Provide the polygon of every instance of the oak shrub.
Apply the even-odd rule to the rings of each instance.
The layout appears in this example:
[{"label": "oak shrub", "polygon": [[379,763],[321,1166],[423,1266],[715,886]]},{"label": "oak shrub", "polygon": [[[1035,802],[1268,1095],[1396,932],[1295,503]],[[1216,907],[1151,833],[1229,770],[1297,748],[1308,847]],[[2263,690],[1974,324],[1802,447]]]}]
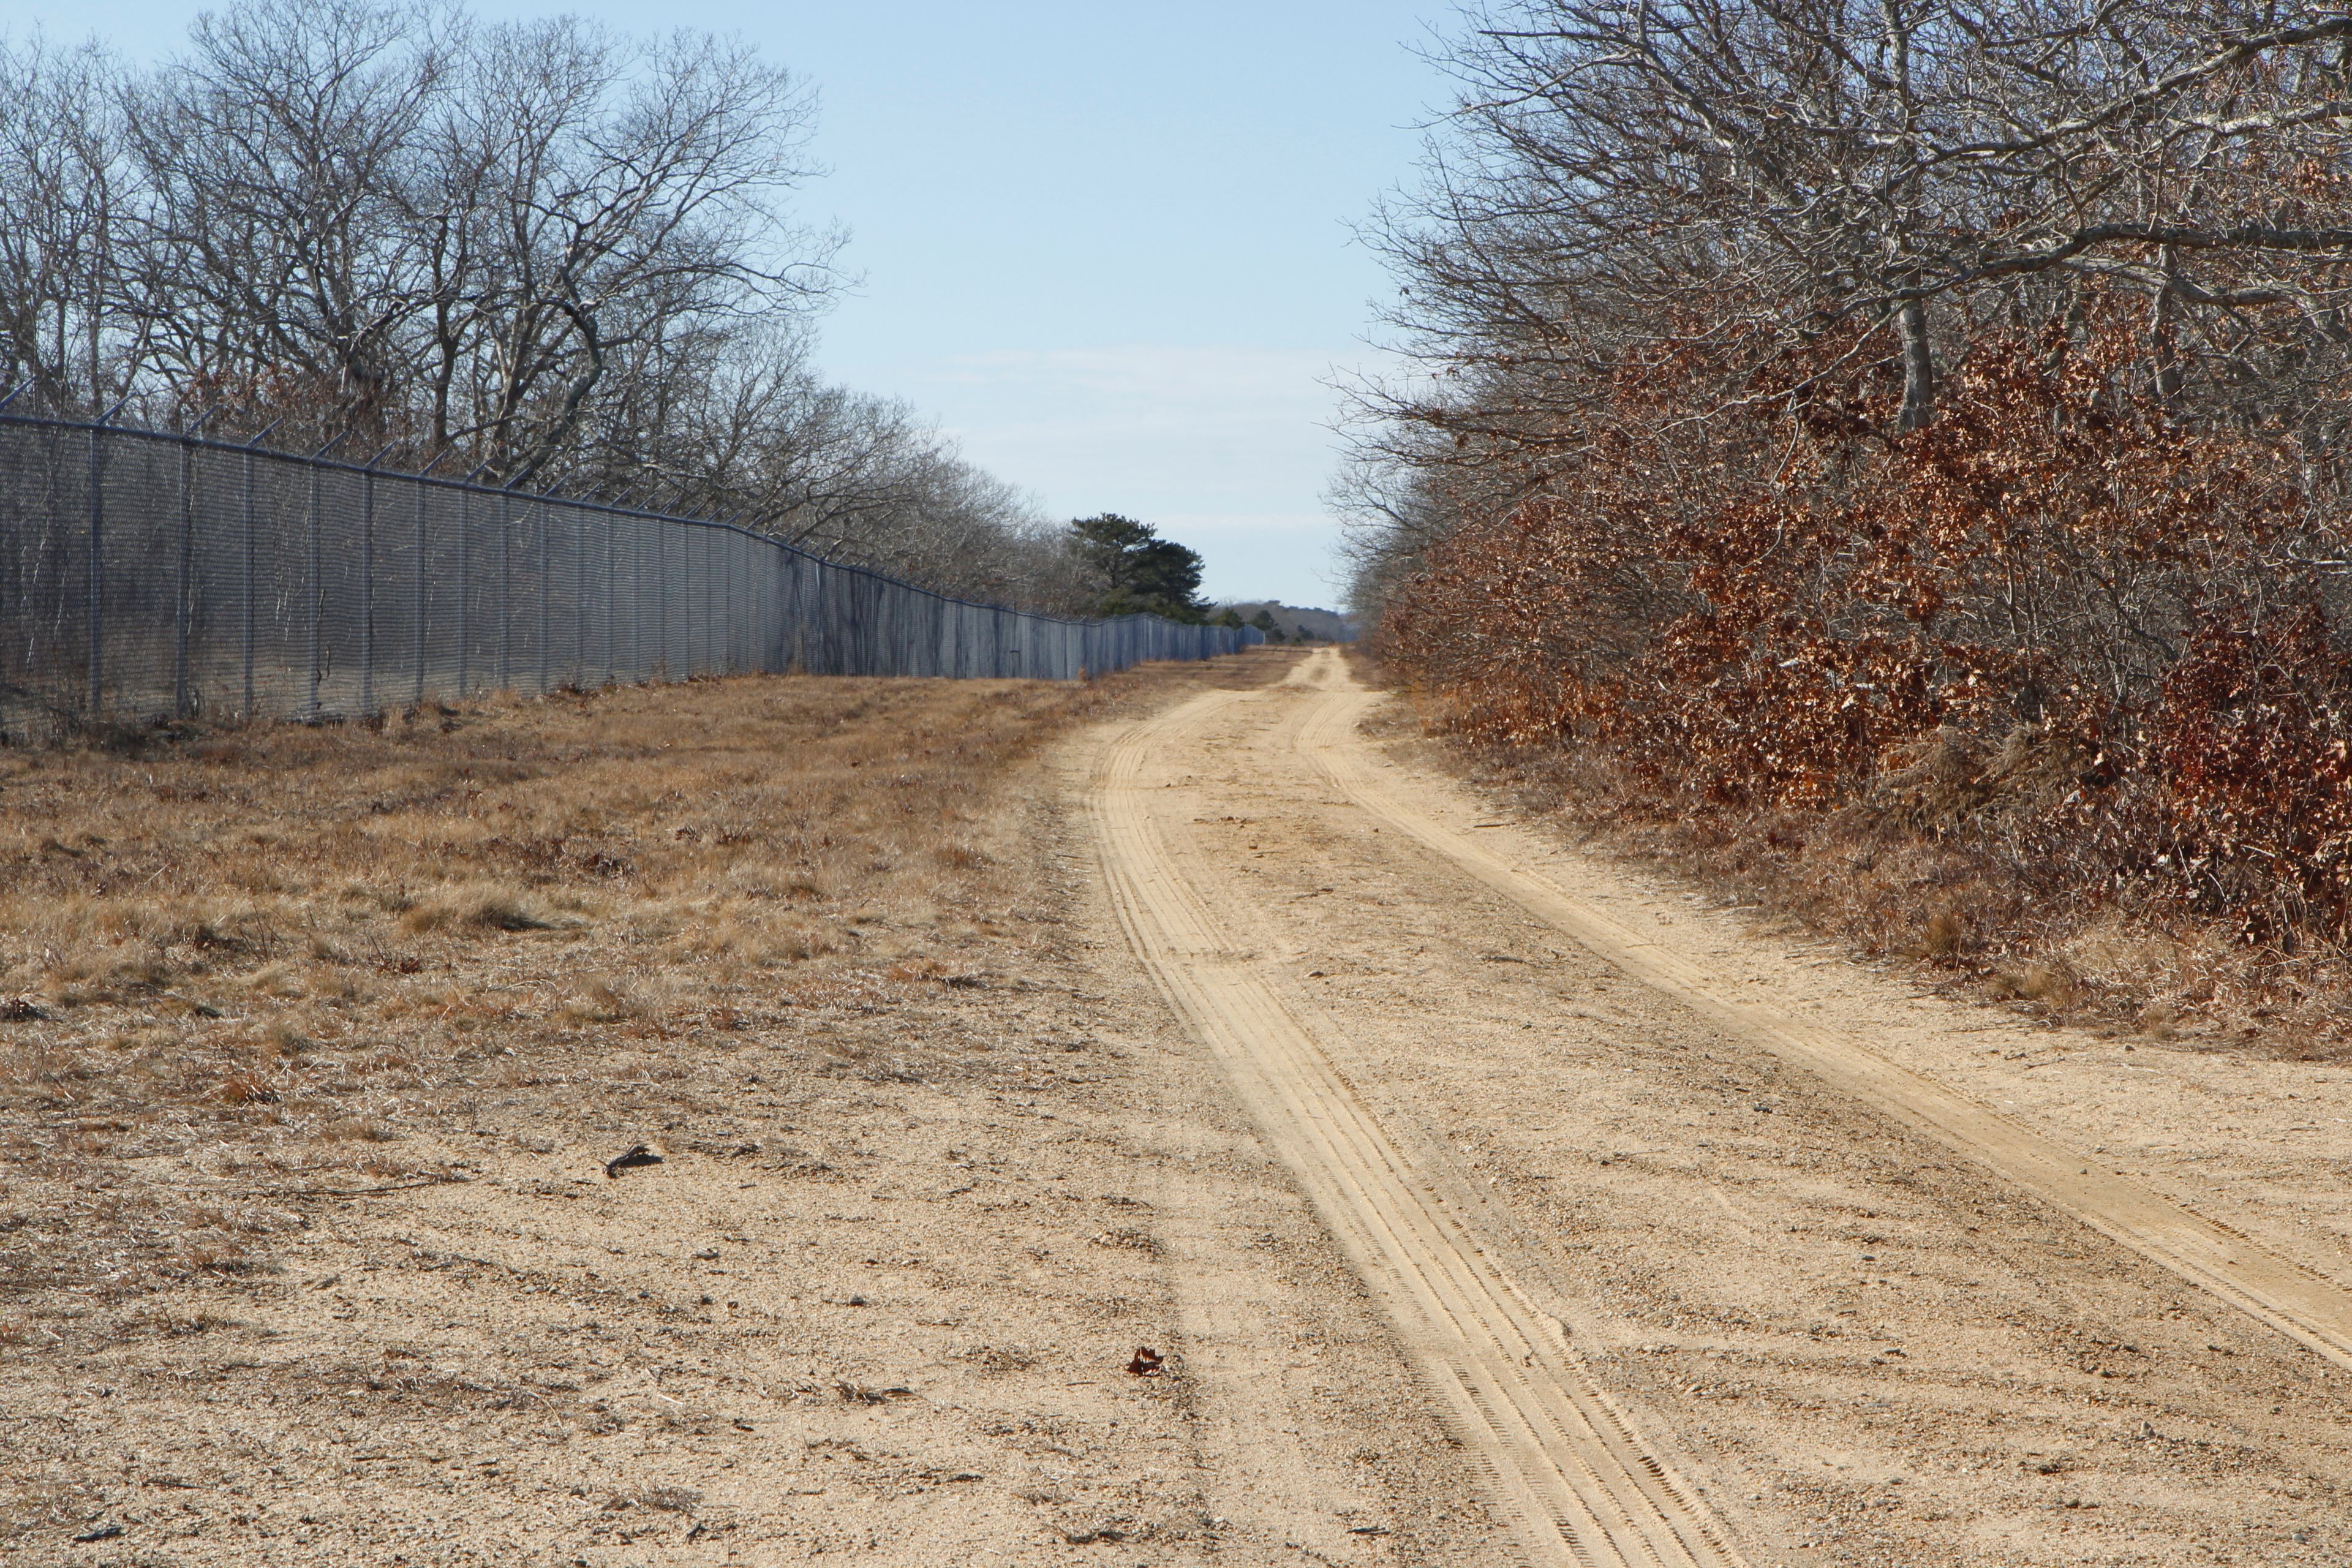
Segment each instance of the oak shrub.
[{"label": "oak shrub", "polygon": [[2340,954],[2352,930],[2351,541],[2287,432],[2189,421],[2129,372],[2139,345],[2117,311],[1978,343],[1947,381],[1934,424],[1897,435],[1885,377],[1773,387],[1749,418],[1674,421],[1674,374],[1653,368],[1586,432],[1570,432],[1532,500],[1459,521],[1387,597],[1376,650],[1436,723],[1467,741],[1538,760],[1621,822],[1670,828],[1743,877],[1806,884],[1864,944],[2000,974],[2118,918],[2184,952],[2220,945],[2234,956],[2218,968],[2171,958],[2131,986],[2042,989],[2139,1008],[2158,991],[2197,1005],[2342,986]]}]

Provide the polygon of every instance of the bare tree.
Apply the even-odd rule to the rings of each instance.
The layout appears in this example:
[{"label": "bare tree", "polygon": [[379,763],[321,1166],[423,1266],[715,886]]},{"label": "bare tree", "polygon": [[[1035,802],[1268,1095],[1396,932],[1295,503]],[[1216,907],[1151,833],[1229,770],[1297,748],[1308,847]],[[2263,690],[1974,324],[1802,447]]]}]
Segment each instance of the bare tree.
[{"label": "bare tree", "polygon": [[425,306],[427,274],[417,236],[404,217],[417,176],[416,139],[445,91],[461,35],[449,17],[420,8],[353,0],[256,0],[247,7],[199,18],[187,53],[130,89],[125,109],[130,147],[149,197],[134,216],[125,307],[145,329],[159,372],[195,394],[280,411],[297,407],[326,423],[380,426],[404,393],[406,332]]},{"label": "bare tree", "polygon": [[814,106],[788,71],[761,63],[747,47],[688,34],[642,47],[570,19],[489,30],[471,61],[465,90],[439,129],[435,210],[451,226],[434,325],[436,439],[476,444],[489,475],[520,483],[545,469],[578,432],[612,366],[634,349],[707,321],[787,311],[823,297],[836,241],[791,225],[777,205],[785,191],[813,172],[802,157]]},{"label": "bare tree", "polygon": [[[1423,193],[1385,213],[1376,230],[1409,284],[1397,320],[1413,348],[1480,390],[1430,405],[1475,410],[1472,445],[1571,442],[1614,379],[1666,364],[1711,366],[1718,386],[1706,408],[1801,393],[1868,364],[1900,381],[1894,428],[1918,429],[1933,416],[1937,374],[1979,325],[2064,313],[2074,285],[2091,278],[2147,291],[2158,374],[2179,384],[2187,310],[2208,311],[2229,354],[2247,325],[2229,312],[2285,304],[2297,347],[2340,342],[2352,230],[2334,193],[2347,150],[2346,44],[2352,18],[2315,6],[2246,6],[2217,26],[2211,7],[2184,0],[2035,0],[1985,12],[1955,0],[1520,0],[1475,14],[1470,36],[1448,57],[1464,95],[1433,148]],[[1408,399],[1375,397],[1390,413],[1413,416]]]},{"label": "bare tree", "polygon": [[55,409],[103,408],[130,387],[139,356],[120,345],[114,307],[126,195],[119,154],[121,128],[114,95],[120,68],[96,45],[64,50],[36,36],[15,45],[0,38],[0,374],[8,391],[23,386],[38,405]]},{"label": "bare tree", "polygon": [[903,405],[827,384],[808,362],[814,314],[835,284],[839,236],[795,222],[787,204],[809,176],[814,97],[798,79],[740,44],[688,32],[637,40],[574,18],[481,26],[445,0],[244,0],[195,23],[186,50],[149,72],[125,72],[99,49],[59,50],[36,38],[0,51],[0,368],[52,408],[98,408],[137,394],[160,416],[215,408],[219,423],[329,443],[352,437],[499,485],[591,491],[664,509],[736,519],[797,544],[956,592],[1066,607],[1080,603],[1067,550],[1025,495],[972,465]]}]

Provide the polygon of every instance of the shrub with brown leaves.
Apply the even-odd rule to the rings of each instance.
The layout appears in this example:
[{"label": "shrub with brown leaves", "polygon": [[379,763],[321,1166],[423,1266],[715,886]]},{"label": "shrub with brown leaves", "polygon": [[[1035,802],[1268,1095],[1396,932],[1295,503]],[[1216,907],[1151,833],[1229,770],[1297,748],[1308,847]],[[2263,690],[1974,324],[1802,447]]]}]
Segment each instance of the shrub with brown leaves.
[{"label": "shrub with brown leaves", "polygon": [[[2352,920],[2352,681],[2347,679],[2347,531],[2308,495],[2293,449],[2260,432],[2191,425],[2127,374],[2139,346],[2114,318],[2092,317],[1980,346],[1951,377],[1933,426],[1894,435],[1887,386],[1864,381],[1798,398],[1799,416],[1693,426],[1683,440],[1645,448],[1600,432],[1529,500],[1500,515],[1465,518],[1389,599],[1378,650],[1442,725],[1477,743],[1572,749],[1606,767],[1620,810],[1724,837],[1779,834],[1784,846],[1825,834],[1859,863],[1904,842],[1937,848],[1895,939],[1938,957],[2021,946],[2033,932],[2003,923],[2115,908],[2146,922],[2211,922],[2267,964],[2334,952]],[[1929,884],[1954,877],[1952,855],[2007,890],[1974,940]]]}]

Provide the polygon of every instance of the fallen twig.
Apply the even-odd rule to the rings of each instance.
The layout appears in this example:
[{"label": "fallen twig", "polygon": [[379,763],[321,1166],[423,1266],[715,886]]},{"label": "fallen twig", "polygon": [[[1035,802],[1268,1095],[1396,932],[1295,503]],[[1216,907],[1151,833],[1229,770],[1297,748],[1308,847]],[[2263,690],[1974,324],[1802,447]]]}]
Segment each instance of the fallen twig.
[{"label": "fallen twig", "polygon": [[341,1198],[373,1195],[419,1189],[436,1185],[462,1184],[470,1178],[450,1174],[419,1181],[362,1189],[278,1189],[265,1191],[255,1195],[266,1197],[310,1197]]}]

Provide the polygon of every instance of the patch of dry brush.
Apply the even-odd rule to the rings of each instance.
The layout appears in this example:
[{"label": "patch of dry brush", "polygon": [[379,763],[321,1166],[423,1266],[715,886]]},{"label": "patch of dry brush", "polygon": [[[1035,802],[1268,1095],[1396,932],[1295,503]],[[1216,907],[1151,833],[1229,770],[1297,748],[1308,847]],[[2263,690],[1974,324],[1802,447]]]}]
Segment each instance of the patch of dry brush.
[{"label": "patch of dry brush", "polygon": [[2352,612],[2344,520],[2298,489],[2292,442],[2189,424],[2134,384],[2131,335],[2092,309],[2088,324],[1979,344],[1947,385],[1936,423],[1893,437],[1888,389],[1817,395],[1790,421],[1719,422],[1675,453],[1609,446],[1507,514],[1466,517],[1390,596],[1379,652],[1437,727],[1502,757],[1585,817],[1833,929],[1865,948],[1958,969],[2050,1015],[2087,1009],[2167,1032],[2185,1015],[2205,1030],[2301,1054],[2339,1055],[2352,1040]]}]

